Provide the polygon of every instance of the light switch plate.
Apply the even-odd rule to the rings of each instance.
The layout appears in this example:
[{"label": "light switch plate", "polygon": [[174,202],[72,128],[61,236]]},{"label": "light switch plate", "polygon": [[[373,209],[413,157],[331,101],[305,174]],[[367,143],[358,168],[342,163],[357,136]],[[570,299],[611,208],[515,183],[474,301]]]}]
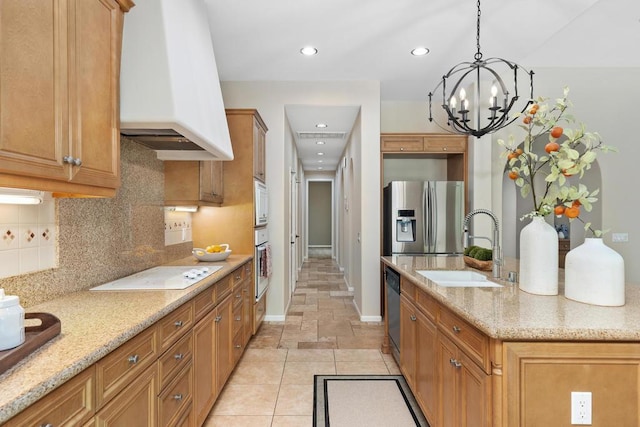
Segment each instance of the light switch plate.
[{"label": "light switch plate", "polygon": [[612,233],[612,242],[628,242],[628,233]]}]

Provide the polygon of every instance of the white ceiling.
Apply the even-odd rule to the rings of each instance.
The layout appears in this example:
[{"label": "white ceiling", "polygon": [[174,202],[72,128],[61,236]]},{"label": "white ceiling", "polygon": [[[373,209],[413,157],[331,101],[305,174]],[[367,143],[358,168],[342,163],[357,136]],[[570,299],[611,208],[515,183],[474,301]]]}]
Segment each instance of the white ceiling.
[{"label": "white ceiling", "polygon": [[[381,82],[381,101],[426,101],[427,94],[453,65],[463,61],[472,61],[476,43],[476,2],[472,0],[269,0],[205,0],[208,6],[214,48],[220,79],[224,81],[329,81],[374,80]],[[497,56],[517,62],[529,69],[547,66],[640,67],[640,0],[483,0],[482,5],[481,30],[481,48],[485,58]],[[349,133],[357,112],[357,106],[336,106],[335,111],[328,107],[287,106],[286,111],[293,132],[315,132],[315,123],[324,120],[331,126],[327,131]],[[295,138],[305,170],[318,168],[317,150],[308,148],[308,140]],[[332,142],[331,156],[327,146],[324,169],[336,169],[345,140]],[[315,46],[320,52],[315,57],[305,57],[298,52],[305,45]],[[423,57],[414,57],[408,52],[416,46],[427,46],[431,52]]]}]

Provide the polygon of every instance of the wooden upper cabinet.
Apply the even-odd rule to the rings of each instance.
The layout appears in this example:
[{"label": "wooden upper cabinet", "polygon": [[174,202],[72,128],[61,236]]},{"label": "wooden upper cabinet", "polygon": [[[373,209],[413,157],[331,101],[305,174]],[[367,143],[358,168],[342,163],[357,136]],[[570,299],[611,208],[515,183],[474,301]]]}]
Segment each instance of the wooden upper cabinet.
[{"label": "wooden upper cabinet", "polygon": [[119,77],[123,14],[133,3],[111,0],[80,0],[43,2],[35,0],[16,2],[1,2],[0,7],[0,170],[0,185],[97,196],[112,196],[119,185]]},{"label": "wooden upper cabinet", "polygon": [[387,135],[381,135],[381,152],[423,152],[423,137],[419,135],[410,135],[391,134]]},{"label": "wooden upper cabinet", "polygon": [[391,133],[387,134],[381,134],[381,152],[396,153],[466,153],[467,141],[467,136],[444,134],[412,134]]},{"label": "wooden upper cabinet", "polygon": [[266,127],[258,115],[254,120],[254,138],[253,136],[254,143],[254,160],[253,173],[255,178],[265,183],[266,181]]},{"label": "wooden upper cabinet", "polygon": [[223,165],[223,161],[164,161],[165,191],[165,205],[187,205],[220,206],[223,202],[224,198]]}]

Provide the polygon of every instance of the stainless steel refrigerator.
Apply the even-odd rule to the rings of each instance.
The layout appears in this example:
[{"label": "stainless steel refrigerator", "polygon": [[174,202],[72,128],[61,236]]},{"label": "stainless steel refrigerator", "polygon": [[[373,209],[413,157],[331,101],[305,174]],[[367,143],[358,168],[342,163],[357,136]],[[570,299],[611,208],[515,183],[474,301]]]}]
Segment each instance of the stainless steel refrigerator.
[{"label": "stainless steel refrigerator", "polygon": [[463,232],[462,227],[465,213],[464,202],[464,181],[392,181],[384,189],[383,242],[383,255],[402,254],[458,254],[463,252],[462,241]]}]

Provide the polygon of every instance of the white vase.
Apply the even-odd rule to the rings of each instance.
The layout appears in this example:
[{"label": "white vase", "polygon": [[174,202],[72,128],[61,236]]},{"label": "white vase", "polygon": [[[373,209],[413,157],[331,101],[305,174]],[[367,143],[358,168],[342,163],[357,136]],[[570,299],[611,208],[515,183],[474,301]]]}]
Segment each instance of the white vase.
[{"label": "white vase", "polygon": [[568,252],[565,259],[565,296],[570,299],[589,304],[605,306],[621,306],[625,304],[625,292],[624,261],[621,255],[603,243],[602,238],[586,238],[584,243]]},{"label": "white vase", "polygon": [[519,288],[528,293],[540,295],[558,295],[558,235],[554,227],[546,222],[543,217],[534,217],[531,222],[522,229],[520,235]]}]

